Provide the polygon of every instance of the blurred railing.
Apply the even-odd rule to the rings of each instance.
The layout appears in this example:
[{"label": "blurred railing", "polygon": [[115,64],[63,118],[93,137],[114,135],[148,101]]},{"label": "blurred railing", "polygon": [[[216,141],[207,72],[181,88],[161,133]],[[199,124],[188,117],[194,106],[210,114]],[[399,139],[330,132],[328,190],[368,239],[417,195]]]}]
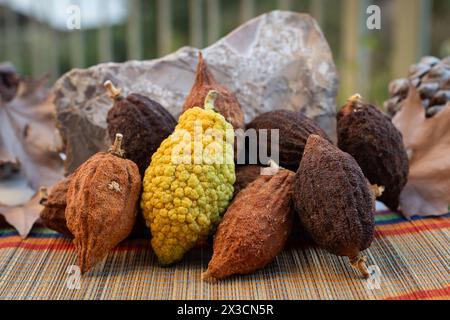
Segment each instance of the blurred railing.
[{"label": "blurred railing", "polygon": [[[55,79],[64,72],[74,67],[84,67],[105,61],[122,61],[130,59],[148,59],[167,54],[184,45],[203,47],[215,41],[238,25],[264,12],[279,9],[308,12],[314,17],[322,27],[330,43],[341,74],[341,95],[346,96],[355,91],[382,99],[375,91],[374,86],[378,78],[384,87],[389,79],[405,75],[408,66],[429,52],[431,8],[433,0],[381,0],[377,1],[361,0],[130,0],[126,2],[129,14],[126,24],[122,26],[111,26],[108,22],[108,1],[101,1],[104,14],[104,25],[95,30],[58,31],[34,19],[23,20],[14,12],[0,5],[1,22],[0,59],[12,61],[23,73],[29,73],[36,76],[48,73]],[[371,4],[379,4],[382,8],[382,30],[368,30],[366,26],[367,8]],[[381,49],[390,48],[388,52],[376,53],[370,41],[371,37],[379,38],[389,34],[388,41]],[[32,5],[38,10],[46,10],[45,6],[56,0],[37,0]],[[186,30],[176,31],[177,19],[185,21]],[[381,58],[381,68],[371,63],[377,53]],[[78,4],[79,0],[74,0],[69,3]]]}]

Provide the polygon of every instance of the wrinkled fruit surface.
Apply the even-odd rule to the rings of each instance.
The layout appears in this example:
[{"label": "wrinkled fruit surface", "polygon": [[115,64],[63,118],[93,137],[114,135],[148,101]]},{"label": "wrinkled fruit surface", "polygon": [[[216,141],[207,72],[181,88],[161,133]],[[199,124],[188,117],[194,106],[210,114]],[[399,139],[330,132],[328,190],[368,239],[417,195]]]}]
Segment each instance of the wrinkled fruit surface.
[{"label": "wrinkled fruit surface", "polygon": [[78,257],[78,263],[83,273],[87,271],[107,255],[109,251],[129,235],[135,222],[137,205],[141,188],[141,180],[137,166],[134,162],[121,158],[109,153],[97,153],[78,168],[73,175],[68,188],[66,214],[67,225],[74,237],[74,242]]},{"label": "wrinkled fruit surface", "polygon": [[203,275],[203,279],[220,279],[235,274],[245,274],[253,272],[263,267],[272,261],[283,249],[292,227],[293,215],[291,196],[294,173],[284,169],[279,169],[278,173],[273,176],[261,176],[239,193],[226,212],[222,221],[219,226],[214,238],[214,253],[207,270]]},{"label": "wrinkled fruit surface", "polygon": [[236,96],[226,88],[220,85],[216,80],[210,71],[200,51],[199,56],[199,61],[197,67],[196,75],[194,84],[183,106],[183,112],[193,107],[203,106],[205,98],[210,90],[217,90],[220,94],[215,104],[215,109],[224,116],[227,122],[231,123],[234,129],[242,129],[245,127],[244,118],[244,114],[240,104]]},{"label": "wrinkled fruit surface", "polygon": [[408,157],[403,142],[401,133],[395,127],[389,118],[374,106],[362,103],[358,101],[349,101],[340,111],[337,116],[338,145],[340,149],[352,155],[358,163],[367,178],[371,184],[376,184],[385,188],[385,190],[379,199],[384,203],[392,210],[397,210],[399,205],[399,196],[407,181],[409,168]]},{"label": "wrinkled fruit surface", "polygon": [[123,147],[126,157],[136,163],[142,176],[149,164],[152,156],[163,140],[169,136],[173,131],[176,125],[176,121],[166,109],[158,103],[148,98],[138,94],[131,94],[125,98],[121,97],[117,98],[113,107],[109,110],[107,118],[108,130],[109,135],[112,141],[117,133],[122,133],[124,136]]},{"label": "wrinkled fruit surface", "polygon": [[70,231],[67,226],[65,215],[66,206],[67,202],[66,199],[68,187],[72,176],[69,176],[56,184],[52,187],[50,192],[48,196],[40,202],[44,205],[44,208],[41,212],[40,217],[42,221],[45,226],[69,237],[74,237]]},{"label": "wrinkled fruit surface", "polygon": [[[271,148],[271,134],[272,130],[279,130],[279,160],[280,166],[291,170],[296,171],[300,163],[308,137],[312,134],[318,135],[328,140],[330,140],[325,132],[312,120],[298,112],[286,110],[276,110],[259,115],[251,122],[247,125],[247,129],[254,129],[258,132],[262,129],[267,129],[267,139],[258,139],[258,155],[260,147],[265,147],[269,156],[273,156]],[[252,151],[252,146],[248,146],[247,150],[253,153],[257,150]],[[264,166],[268,163],[262,163]]]},{"label": "wrinkled fruit surface", "polygon": [[[295,178],[293,198],[294,206],[300,218],[301,223],[309,234],[317,244],[332,253],[341,256],[346,256],[356,264],[362,263],[359,253],[371,245],[374,235],[374,196],[357,162],[348,154],[343,152],[321,137],[312,134],[308,140],[301,164]],[[369,276],[366,270],[362,270],[365,277]]]},{"label": "wrinkled fruit surface", "polygon": [[[215,228],[233,195],[233,185],[235,181],[235,172],[233,158],[233,137],[225,138],[225,129],[233,135],[232,126],[219,114],[211,110],[206,110],[196,107],[185,112],[181,117],[174,133],[162,143],[160,147],[153,156],[149,167],[146,171],[143,183],[144,187],[141,203],[143,213],[152,234],[152,246],[161,264],[166,265],[179,261],[185,253],[198,243],[203,241]],[[214,128],[223,133],[223,138],[230,142],[218,142],[224,144],[222,156],[228,161],[224,164],[208,164],[204,161],[194,162],[194,150],[193,135],[195,123],[199,123],[203,138],[200,142],[204,149],[213,141],[204,134],[206,130]],[[178,163],[172,157],[174,150],[186,147],[191,152],[187,159],[189,164]],[[186,132],[192,133],[191,140],[182,140]]]}]

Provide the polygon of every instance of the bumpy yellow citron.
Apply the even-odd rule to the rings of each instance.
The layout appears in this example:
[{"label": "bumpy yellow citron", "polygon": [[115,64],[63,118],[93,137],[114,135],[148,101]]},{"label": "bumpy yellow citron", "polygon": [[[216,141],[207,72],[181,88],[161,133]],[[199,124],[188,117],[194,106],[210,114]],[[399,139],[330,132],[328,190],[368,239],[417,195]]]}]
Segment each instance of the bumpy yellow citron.
[{"label": "bumpy yellow citron", "polygon": [[219,93],[212,91],[206,96],[204,109],[197,107],[188,110],[180,116],[179,122],[172,135],[167,138],[153,155],[149,166],[145,172],[141,205],[146,222],[152,233],[151,243],[160,263],[166,265],[174,263],[182,259],[184,254],[214,231],[221,218],[221,214],[226,210],[233,195],[233,185],[235,181],[235,172],[233,148],[234,138],[233,126],[227,122],[223,116],[214,111],[214,101]]}]

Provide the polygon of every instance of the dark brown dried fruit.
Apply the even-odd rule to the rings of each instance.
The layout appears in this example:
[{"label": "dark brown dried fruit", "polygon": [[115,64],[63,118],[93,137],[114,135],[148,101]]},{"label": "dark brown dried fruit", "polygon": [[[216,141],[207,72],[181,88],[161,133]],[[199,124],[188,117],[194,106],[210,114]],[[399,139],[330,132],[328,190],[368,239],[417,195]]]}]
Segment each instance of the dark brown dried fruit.
[{"label": "dark brown dried fruit", "polygon": [[264,167],[256,165],[245,165],[243,166],[237,166],[235,169],[236,180],[234,186],[234,195],[237,195],[241,190],[245,189],[248,185],[254,181],[261,175],[261,171]]},{"label": "dark brown dried fruit", "polygon": [[219,96],[215,104],[215,108],[220,114],[224,116],[227,121],[232,124],[234,129],[242,129],[245,127],[243,111],[236,96],[226,88],[219,84],[209,70],[207,65],[203,58],[202,53],[199,51],[199,59],[197,67],[195,82],[184,104],[182,112],[194,107],[199,107],[203,108],[205,99],[210,90],[214,90],[219,92]]},{"label": "dark brown dried fruit", "polygon": [[392,210],[397,210],[399,205],[399,197],[401,192],[407,181],[409,169],[408,157],[403,142],[402,136],[392,123],[390,119],[374,106],[359,101],[360,96],[356,95],[348,100],[348,102],[340,111],[337,116],[338,147],[353,156],[358,163],[367,178],[371,184],[376,184],[385,188],[385,191],[379,199],[384,203]]},{"label": "dark brown dried fruit", "polygon": [[[411,85],[419,90],[423,106],[426,110],[427,117],[432,117],[443,108],[433,107],[444,105],[450,100],[450,96],[441,93],[450,90],[450,66],[448,63],[450,57],[440,60],[436,57],[428,56],[421,59],[419,63],[415,64],[410,67],[408,78],[394,80],[390,83],[389,88],[390,99],[384,103],[384,107],[389,116],[393,117],[402,107],[403,103],[408,95]],[[434,110],[427,111],[432,108]]]},{"label": "dark brown dried fruit", "polygon": [[112,141],[117,133],[121,133],[124,135],[123,148],[127,158],[133,161],[138,165],[141,176],[144,176],[145,171],[150,163],[151,157],[163,141],[173,132],[176,125],[176,121],[168,111],[157,102],[138,94],[133,94],[123,97],[118,89],[116,89],[110,81],[106,81],[105,86],[109,92],[111,97],[114,101],[114,105],[109,111],[107,116],[108,132]]},{"label": "dark brown dried fruit", "polygon": [[68,187],[72,176],[69,176],[59,182],[50,189],[50,194],[46,188],[42,188],[42,193],[41,204],[44,205],[44,208],[41,212],[40,217],[42,221],[45,226],[67,236],[72,238],[73,236],[67,226],[65,215],[65,211],[67,202],[66,199]]},{"label": "dark brown dried fruit", "polygon": [[132,230],[136,218],[137,206],[141,190],[141,179],[137,165],[132,161],[122,158],[123,152],[121,145],[122,136],[117,133],[114,145],[108,153],[102,152],[96,154],[89,159],[75,171],[69,185],[67,195],[67,205],[65,213],[68,228],[74,236],[74,242],[78,257],[78,263],[83,273],[87,271],[107,255],[109,251],[128,236]]},{"label": "dark brown dried fruit", "polygon": [[2,63],[0,66],[0,101],[9,102],[15,97],[19,87],[20,81],[20,75],[16,71],[13,65],[6,63]]},{"label": "dark brown dried fruit", "polygon": [[[272,154],[271,146],[271,130],[279,130],[279,161],[281,166],[291,170],[296,171],[299,166],[307,139],[312,134],[316,134],[330,141],[331,141],[325,132],[312,120],[301,113],[287,110],[277,110],[258,115],[253,121],[247,125],[247,129],[254,129],[258,131],[262,129],[267,129],[267,139],[261,139],[258,143],[258,150],[252,150],[251,145],[246,149],[250,152],[259,154],[261,147],[266,148],[268,156]],[[266,165],[265,162],[260,164]]]},{"label": "dark brown dried fruit", "polygon": [[255,271],[263,267],[272,261],[284,247],[292,227],[293,214],[291,198],[292,194],[292,184],[295,173],[280,168],[274,176],[266,175],[260,177],[239,193],[228,209],[215,235],[213,247],[214,253],[207,270],[201,277],[206,280],[217,280],[235,274],[247,274]]},{"label": "dark brown dried fruit", "polygon": [[323,138],[312,134],[308,139],[300,166],[295,176],[293,190],[293,203],[303,226],[317,244],[333,254],[349,257],[351,265],[360,270],[365,278],[369,276],[365,263],[365,258],[360,253],[372,244],[374,233],[374,195],[356,161],[348,154],[343,152]]}]

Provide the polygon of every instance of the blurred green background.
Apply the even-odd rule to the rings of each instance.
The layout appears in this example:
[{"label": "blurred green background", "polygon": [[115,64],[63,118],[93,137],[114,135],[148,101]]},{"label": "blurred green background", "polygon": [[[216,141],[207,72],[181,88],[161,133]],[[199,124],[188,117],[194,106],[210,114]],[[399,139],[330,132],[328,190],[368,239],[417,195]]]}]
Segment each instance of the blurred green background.
[{"label": "blurred green background", "polygon": [[[23,75],[39,76],[49,73],[52,81],[73,67],[85,67],[108,61],[122,62],[131,59],[150,59],[162,56],[186,45],[206,47],[244,22],[260,14],[277,9],[309,13],[314,16],[320,25],[331,47],[341,78],[339,104],[352,93],[359,92],[372,102],[381,106],[388,96],[387,87],[391,79],[407,76],[408,67],[422,56],[431,55],[442,57],[450,55],[450,0],[444,0],[204,0],[6,0],[0,0],[0,61],[11,61]],[[381,30],[368,30],[366,26],[367,7],[374,4],[381,8]],[[70,5],[79,6],[81,15],[81,30],[69,30],[66,25],[72,14]]]}]

